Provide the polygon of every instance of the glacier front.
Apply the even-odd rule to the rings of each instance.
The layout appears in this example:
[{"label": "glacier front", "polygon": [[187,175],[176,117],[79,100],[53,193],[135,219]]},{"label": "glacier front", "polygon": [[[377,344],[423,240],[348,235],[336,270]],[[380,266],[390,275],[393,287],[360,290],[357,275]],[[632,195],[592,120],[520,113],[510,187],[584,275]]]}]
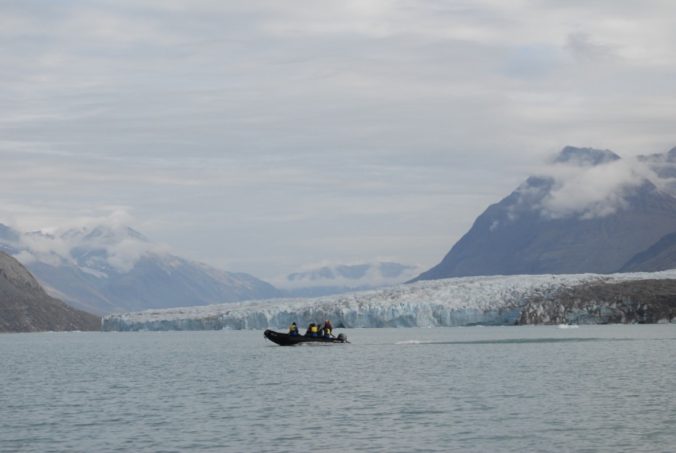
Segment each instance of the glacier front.
[{"label": "glacier front", "polygon": [[[659,292],[676,293],[676,269],[654,273],[555,275],[486,276],[425,281],[383,289],[310,299],[277,299],[192,307],[154,310],[108,315],[102,319],[102,329],[107,331],[168,330],[200,330],[285,328],[294,321],[303,326],[330,318],[336,328],[377,327],[417,327],[526,324],[537,323],[676,322],[676,311],[670,298]],[[645,288],[659,288],[658,295]],[[640,282],[642,287],[634,288]]]}]

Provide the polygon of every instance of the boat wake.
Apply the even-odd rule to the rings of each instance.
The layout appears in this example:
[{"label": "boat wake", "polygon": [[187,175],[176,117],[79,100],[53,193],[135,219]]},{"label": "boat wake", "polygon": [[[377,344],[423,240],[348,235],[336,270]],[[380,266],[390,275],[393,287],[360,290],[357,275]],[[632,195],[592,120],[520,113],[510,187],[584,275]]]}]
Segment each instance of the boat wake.
[{"label": "boat wake", "polygon": [[435,343],[430,341],[412,340],[408,340],[404,341],[399,341],[395,342],[395,345],[410,345],[427,344],[431,344]]}]

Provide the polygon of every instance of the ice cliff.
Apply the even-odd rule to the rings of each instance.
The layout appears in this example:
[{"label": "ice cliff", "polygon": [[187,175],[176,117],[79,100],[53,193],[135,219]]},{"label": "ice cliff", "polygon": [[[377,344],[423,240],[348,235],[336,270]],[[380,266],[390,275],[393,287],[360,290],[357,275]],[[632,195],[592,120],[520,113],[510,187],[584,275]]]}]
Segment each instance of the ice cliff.
[{"label": "ice cliff", "polygon": [[[470,277],[421,282],[378,290],[304,300],[278,299],[182,308],[167,309],[108,315],[102,321],[103,330],[112,331],[155,330],[189,330],[286,328],[293,320],[301,326],[331,318],[335,327],[419,327],[485,325],[506,325],[534,323],[676,322],[676,311],[671,294],[676,294],[676,270],[655,273],[511,276]],[[667,299],[666,308],[652,313],[648,303],[640,300],[646,289],[625,293],[633,282],[644,282],[643,286],[652,287],[652,282],[660,282],[662,302]]]}]

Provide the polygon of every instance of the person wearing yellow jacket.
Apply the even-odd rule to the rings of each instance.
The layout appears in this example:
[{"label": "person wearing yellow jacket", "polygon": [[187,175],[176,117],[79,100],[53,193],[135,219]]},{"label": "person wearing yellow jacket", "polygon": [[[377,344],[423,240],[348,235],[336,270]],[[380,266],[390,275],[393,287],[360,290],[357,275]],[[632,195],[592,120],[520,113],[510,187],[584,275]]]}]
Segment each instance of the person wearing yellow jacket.
[{"label": "person wearing yellow jacket", "polygon": [[318,337],[318,332],[319,328],[318,327],[315,323],[311,323],[308,327],[307,332],[306,330],[305,336],[314,337]]},{"label": "person wearing yellow jacket", "polygon": [[297,329],[297,324],[294,322],[293,321],[289,328],[289,335],[292,336],[298,336],[299,334],[298,327]]}]

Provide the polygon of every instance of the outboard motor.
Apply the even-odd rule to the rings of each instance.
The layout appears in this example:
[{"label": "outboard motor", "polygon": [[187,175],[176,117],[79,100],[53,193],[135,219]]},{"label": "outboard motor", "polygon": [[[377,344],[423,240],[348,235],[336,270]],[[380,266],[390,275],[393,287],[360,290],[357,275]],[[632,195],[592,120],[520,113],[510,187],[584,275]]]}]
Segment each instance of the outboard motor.
[{"label": "outboard motor", "polygon": [[337,340],[341,342],[345,343],[347,342],[347,338],[345,334],[341,333],[337,336]]}]

